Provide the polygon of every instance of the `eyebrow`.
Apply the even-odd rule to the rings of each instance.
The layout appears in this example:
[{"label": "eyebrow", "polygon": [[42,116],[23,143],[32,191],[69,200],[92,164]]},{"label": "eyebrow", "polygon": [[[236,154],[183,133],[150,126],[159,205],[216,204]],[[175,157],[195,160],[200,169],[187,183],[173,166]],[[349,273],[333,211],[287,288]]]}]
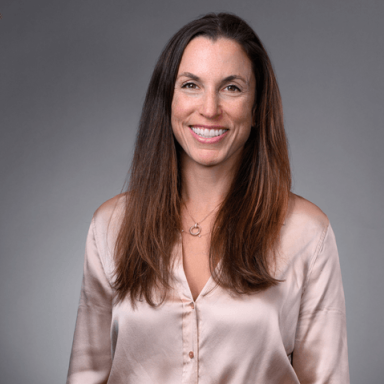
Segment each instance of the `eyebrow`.
[{"label": "eyebrow", "polygon": [[180,74],[177,78],[184,77],[182,76],[187,77],[188,77],[196,81],[200,81],[200,78],[197,76],[189,72],[184,72]]},{"label": "eyebrow", "polygon": [[[250,83],[241,76],[237,75],[230,75],[223,79],[222,82],[223,83],[229,82],[233,80],[240,80],[244,82],[246,84]],[[188,77],[196,81],[200,81],[200,78],[197,76],[189,72],[182,72],[177,78],[183,77]]]}]

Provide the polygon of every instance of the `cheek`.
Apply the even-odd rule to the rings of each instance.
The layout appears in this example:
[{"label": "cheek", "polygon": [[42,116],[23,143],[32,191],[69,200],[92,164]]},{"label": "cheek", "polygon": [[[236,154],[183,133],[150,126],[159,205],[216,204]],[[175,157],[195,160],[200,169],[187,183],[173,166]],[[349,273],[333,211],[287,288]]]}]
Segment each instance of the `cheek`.
[{"label": "cheek", "polygon": [[252,106],[249,101],[242,101],[241,103],[239,102],[232,110],[232,117],[235,123],[238,127],[237,134],[237,140],[239,145],[244,145],[248,138],[251,132],[251,128],[253,123]]},{"label": "cheek", "polygon": [[171,113],[172,122],[176,122],[181,120],[187,116],[189,112],[190,108],[190,102],[184,97],[175,93],[172,103],[172,115]]},{"label": "cheek", "polygon": [[183,130],[181,125],[185,119],[186,113],[182,99],[182,98],[175,93],[174,97],[173,98],[171,109],[171,122],[172,128],[175,138],[182,147],[183,147],[183,136],[182,134]]},{"label": "cheek", "polygon": [[232,111],[232,116],[238,123],[242,125],[251,127],[252,125],[253,118],[252,113],[252,104],[246,101],[242,101],[233,106]]}]

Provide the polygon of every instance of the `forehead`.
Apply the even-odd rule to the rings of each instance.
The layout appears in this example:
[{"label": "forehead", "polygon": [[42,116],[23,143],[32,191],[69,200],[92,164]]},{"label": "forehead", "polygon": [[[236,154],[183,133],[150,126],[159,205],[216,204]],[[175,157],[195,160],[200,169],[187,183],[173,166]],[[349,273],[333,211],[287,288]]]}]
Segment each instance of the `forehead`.
[{"label": "forehead", "polygon": [[179,67],[179,73],[187,72],[205,74],[211,74],[218,73],[226,76],[240,74],[248,78],[252,77],[252,63],[240,44],[233,40],[225,38],[219,38],[215,40],[202,36],[199,36],[192,40],[185,48]]}]

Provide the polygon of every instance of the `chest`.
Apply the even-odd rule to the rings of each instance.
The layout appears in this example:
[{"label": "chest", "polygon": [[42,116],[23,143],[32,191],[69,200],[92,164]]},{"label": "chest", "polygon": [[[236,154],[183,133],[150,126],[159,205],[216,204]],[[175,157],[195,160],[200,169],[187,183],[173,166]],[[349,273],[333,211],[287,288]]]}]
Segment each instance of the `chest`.
[{"label": "chest", "polygon": [[[293,351],[300,299],[296,300],[291,296],[291,302],[287,304],[284,290],[272,289],[265,293],[238,297],[233,296],[209,279],[197,300],[193,302],[181,264],[175,270],[176,278],[173,293],[161,307],[152,308],[145,302],[139,302],[137,310],[132,310],[127,301],[113,309],[112,346],[115,356],[123,355],[125,364],[138,369],[137,359],[140,355],[140,370],[151,376],[148,380],[154,382],[165,375],[161,367],[167,367],[166,378],[161,382],[184,383],[196,382],[197,375],[204,378],[203,383],[219,382],[247,382],[248,375],[256,378],[261,369],[255,361],[271,361],[281,367],[290,366],[287,357]],[[228,371],[241,373],[245,376],[231,381],[225,380]],[[270,382],[282,382],[279,377]],[[133,372],[141,377],[143,372]]]},{"label": "chest", "polygon": [[195,301],[207,283],[211,275],[209,263],[210,236],[204,236],[200,237],[191,235],[188,233],[182,233],[182,253],[184,273],[187,281],[194,301]]}]

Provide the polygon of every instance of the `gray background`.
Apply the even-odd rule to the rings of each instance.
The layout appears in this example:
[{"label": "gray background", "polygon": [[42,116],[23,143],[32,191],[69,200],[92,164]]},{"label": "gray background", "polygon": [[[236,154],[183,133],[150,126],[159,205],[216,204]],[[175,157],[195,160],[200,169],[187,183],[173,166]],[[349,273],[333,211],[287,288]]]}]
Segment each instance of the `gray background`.
[{"label": "gray background", "polygon": [[378,384],[384,381],[384,321],[383,198],[383,71],[384,1],[313,1],[256,0],[248,1],[174,1],[18,0],[0,2],[0,123],[1,236],[0,301],[0,383],[19,383],[40,384],[65,382],[80,290],[85,237],[93,212],[102,202],[121,191],[131,159],[136,129],[145,92],[157,57],[170,36],[189,20],[209,11],[231,11],[246,19],[264,42],[274,64],[282,94],[294,176],[294,191],[319,205],[329,215],[337,237],[346,296],[351,383]]}]

